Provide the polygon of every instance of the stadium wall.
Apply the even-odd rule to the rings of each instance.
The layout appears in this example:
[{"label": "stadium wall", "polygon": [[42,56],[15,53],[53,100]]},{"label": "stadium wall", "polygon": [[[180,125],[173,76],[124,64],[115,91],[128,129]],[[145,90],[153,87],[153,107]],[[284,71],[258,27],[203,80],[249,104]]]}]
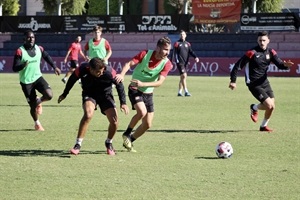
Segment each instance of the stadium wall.
[{"label": "stadium wall", "polygon": [[[256,45],[256,34],[188,34],[187,40],[192,44],[193,49],[200,58],[200,63],[195,63],[191,59],[188,71],[189,75],[200,76],[228,76],[231,68],[236,61],[250,48]],[[117,72],[120,72],[125,62],[129,60],[141,50],[146,49],[151,49],[155,48],[157,40],[161,37],[167,35],[170,37],[173,43],[178,40],[179,34],[170,34],[162,32],[162,33],[120,33],[103,34],[103,37],[109,41],[112,47],[113,53],[109,63]],[[270,47],[274,48],[282,59],[286,60],[290,59],[295,63],[294,67],[287,71],[278,70],[273,64],[269,66],[269,76],[300,77],[300,43],[295,41],[300,41],[300,33],[294,32],[272,32]],[[67,53],[68,47],[75,38],[77,34],[38,34],[37,32],[36,37],[37,44],[43,46],[48,53],[52,56],[58,67],[65,73],[68,70],[69,62],[66,66],[63,62],[64,57]],[[0,38],[0,73],[12,73],[13,56],[17,48],[22,44],[23,38],[23,34],[2,34]],[[52,73],[51,68],[43,60],[41,67],[43,73]],[[82,35],[83,39],[82,46],[94,36],[91,34]],[[178,75],[178,74],[175,66],[170,73],[172,75]]]},{"label": "stadium wall", "polygon": [[[197,63],[190,59],[190,63],[188,67],[188,74],[192,76],[229,76],[231,68],[233,67],[238,58],[201,58],[201,62]],[[286,58],[286,60],[291,59],[296,65],[289,70],[279,70],[276,66],[272,64],[269,66],[268,73],[269,76],[280,77],[300,77],[300,59]],[[13,57],[2,57],[0,63],[0,73],[12,73]],[[117,72],[117,73],[121,72],[122,68],[126,62],[128,62],[130,58],[113,58],[109,61],[108,65],[114,68]],[[57,66],[61,69],[62,73],[66,73],[71,63],[64,64],[64,57],[53,57],[54,60]],[[44,61],[42,61],[41,66],[42,73],[53,73],[53,69]],[[179,74],[177,70],[175,63],[169,75],[177,75]],[[132,74],[130,70],[128,74]],[[243,76],[243,73],[238,74]]]}]

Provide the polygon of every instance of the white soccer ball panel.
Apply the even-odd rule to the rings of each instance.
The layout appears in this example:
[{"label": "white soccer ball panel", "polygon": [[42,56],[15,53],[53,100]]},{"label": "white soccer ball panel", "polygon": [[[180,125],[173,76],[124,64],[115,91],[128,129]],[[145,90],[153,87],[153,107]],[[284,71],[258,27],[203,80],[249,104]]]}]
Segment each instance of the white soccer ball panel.
[{"label": "white soccer ball panel", "polygon": [[220,158],[229,158],[231,157],[233,153],[233,149],[231,144],[228,142],[223,142],[219,143],[216,147],[215,151],[217,156]]}]

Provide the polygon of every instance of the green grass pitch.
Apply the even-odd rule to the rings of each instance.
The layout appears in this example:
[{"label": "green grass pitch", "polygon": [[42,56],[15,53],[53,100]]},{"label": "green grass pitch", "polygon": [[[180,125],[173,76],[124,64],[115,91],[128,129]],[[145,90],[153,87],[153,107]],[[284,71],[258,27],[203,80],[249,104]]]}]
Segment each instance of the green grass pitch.
[{"label": "green grass pitch", "polygon": [[[163,86],[154,90],[155,116],[152,128],[134,143],[137,153],[129,153],[122,146],[121,135],[135,111],[126,116],[119,111],[120,125],[113,142],[117,156],[106,156],[104,143],[107,133],[108,122],[106,118],[97,111],[90,125],[79,156],[70,156],[69,151],[74,144],[80,120],[82,116],[80,85],[76,83],[70,94],[61,104],[57,104],[57,99],[64,89],[64,85],[61,81],[62,76],[57,77],[53,74],[43,75],[53,89],[54,99],[43,104],[43,114],[39,117],[45,132],[33,131],[34,125],[29,113],[29,109],[18,82],[18,74],[0,74],[0,175],[0,199],[52,199],[98,199],[121,200],[160,199],[164,200],[201,199],[251,199],[255,200],[286,199],[299,199],[300,190],[299,183],[300,169],[299,165],[300,101],[300,78],[269,78],[276,97],[276,108],[268,126],[274,129],[274,133],[262,133],[258,131],[264,112],[259,112],[259,123],[253,123],[249,116],[249,104],[257,102],[251,95],[244,83],[244,77],[238,77],[238,88],[232,92],[228,87],[229,77],[188,77],[188,87],[193,97],[177,97],[178,76],[168,76]],[[215,153],[215,146],[222,141],[230,142],[235,150],[231,159],[218,159]],[[131,76],[125,76],[126,91]],[[117,96],[115,96],[118,107],[119,103]]]}]

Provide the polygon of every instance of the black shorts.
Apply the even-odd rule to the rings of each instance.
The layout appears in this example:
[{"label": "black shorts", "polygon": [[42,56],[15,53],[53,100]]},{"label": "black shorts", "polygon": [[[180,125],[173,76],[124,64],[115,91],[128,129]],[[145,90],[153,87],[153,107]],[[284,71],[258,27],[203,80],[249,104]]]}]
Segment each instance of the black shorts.
[{"label": "black shorts", "polygon": [[181,63],[177,63],[176,66],[177,64],[177,68],[180,75],[185,74],[183,73],[187,73],[186,69],[186,65]]},{"label": "black shorts", "polygon": [[70,67],[75,69],[75,68],[79,67],[79,64],[77,60],[70,60]]},{"label": "black shorts", "polygon": [[266,80],[263,84],[255,86],[248,86],[249,91],[250,91],[255,98],[262,103],[269,97],[272,98],[274,98],[274,94],[269,82],[267,81]]},{"label": "black shorts", "polygon": [[43,94],[46,89],[52,89],[43,77],[41,77],[34,82],[30,84],[25,84],[20,82],[20,84],[22,88],[22,90],[26,98],[28,103],[30,104],[30,102],[35,102],[37,97],[36,90],[40,93]]},{"label": "black shorts", "polygon": [[97,105],[99,105],[101,113],[104,115],[105,115],[105,111],[110,108],[115,108],[116,106],[114,99],[112,94],[106,94],[100,97],[95,97],[87,95],[82,95],[82,103],[84,104],[86,100],[92,101],[95,105],[95,110],[97,109]]},{"label": "black shorts", "polygon": [[153,95],[153,93],[144,93],[138,90],[134,89],[130,87],[128,89],[128,95],[132,106],[132,110],[135,110],[134,105],[139,102],[144,102],[145,106],[146,106],[147,112],[154,112]]}]

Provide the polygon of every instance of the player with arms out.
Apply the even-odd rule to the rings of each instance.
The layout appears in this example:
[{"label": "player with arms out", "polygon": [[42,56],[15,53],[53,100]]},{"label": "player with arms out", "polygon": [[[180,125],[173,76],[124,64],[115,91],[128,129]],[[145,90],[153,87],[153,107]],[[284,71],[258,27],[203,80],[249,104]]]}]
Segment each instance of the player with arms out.
[{"label": "player with arms out", "polygon": [[[139,53],[131,60],[124,65],[122,70],[120,74],[117,74],[116,81],[123,81],[126,73],[131,67],[134,67],[131,83],[129,84],[128,91],[128,95],[132,105],[133,110],[136,110],[136,114],[132,118],[129,124],[127,129],[123,135],[123,145],[127,150],[132,152],[134,151],[132,143],[141,136],[152,126],[152,122],[154,117],[154,109],[153,94],[154,88],[162,85],[166,78],[169,72],[173,68],[171,61],[166,57],[169,55],[171,47],[171,40],[167,37],[163,37],[158,40],[157,45],[155,50],[144,50]],[[136,124],[141,120],[142,120],[141,124],[136,129],[132,135],[131,133]]]},{"label": "player with arms out", "polygon": [[81,36],[77,36],[75,41],[71,43],[71,44],[65,57],[64,62],[66,65],[69,55],[70,57],[70,65],[69,70],[66,74],[62,80],[63,83],[66,83],[67,79],[73,72],[78,66],[79,68],[79,53],[86,61],[86,58],[83,52],[82,53],[81,45],[80,43],[82,39]]},{"label": "player with arms out", "polygon": [[[31,31],[26,31],[24,34],[24,44],[16,50],[14,57],[13,66],[13,72],[19,72],[19,78],[21,87],[24,94],[30,107],[30,112],[31,116],[35,123],[35,130],[40,131],[45,131],[41,124],[38,118],[38,115],[42,114],[42,102],[51,100],[53,96],[52,89],[43,77],[40,69],[41,59],[42,58],[52,67],[56,75],[60,75],[61,71],[55,64],[49,54],[45,51],[43,47],[35,44],[35,34]],[[36,90],[43,95],[39,98],[37,97]]]},{"label": "player with arms out", "polygon": [[77,136],[75,146],[70,151],[70,153],[76,155],[79,153],[82,143],[87,131],[90,122],[98,105],[102,114],[106,115],[109,122],[107,140],[106,138],[105,144],[107,151],[107,155],[116,155],[113,147],[112,142],[114,136],[117,131],[119,121],[118,120],[118,115],[114,99],[112,92],[112,85],[115,84],[119,98],[121,111],[124,111],[127,116],[129,109],[126,103],[126,97],[124,87],[122,82],[117,83],[115,79],[116,71],[112,68],[106,65],[102,59],[98,58],[93,58],[87,63],[83,63],[78,69],[77,67],[68,80],[62,95],[61,93],[58,99],[58,104],[65,99],[76,82],[77,80],[81,79],[82,95],[82,105],[84,113],[80,122]]},{"label": "player with arms out", "polygon": [[250,116],[253,122],[258,122],[258,110],[265,110],[264,118],[260,126],[260,131],[264,131],[271,132],[272,130],[267,126],[273,112],[275,108],[275,100],[273,91],[267,77],[267,73],[268,67],[272,61],[279,69],[288,70],[294,63],[289,60],[287,61],[283,61],[278,57],[277,53],[274,49],[267,47],[270,41],[268,32],[264,31],[258,33],[257,41],[258,45],[252,49],[247,51],[245,55],[240,58],[235,64],[230,74],[230,79],[229,88],[233,90],[236,88],[237,73],[245,66],[245,80],[249,90],[252,94],[260,103],[250,105]]}]

